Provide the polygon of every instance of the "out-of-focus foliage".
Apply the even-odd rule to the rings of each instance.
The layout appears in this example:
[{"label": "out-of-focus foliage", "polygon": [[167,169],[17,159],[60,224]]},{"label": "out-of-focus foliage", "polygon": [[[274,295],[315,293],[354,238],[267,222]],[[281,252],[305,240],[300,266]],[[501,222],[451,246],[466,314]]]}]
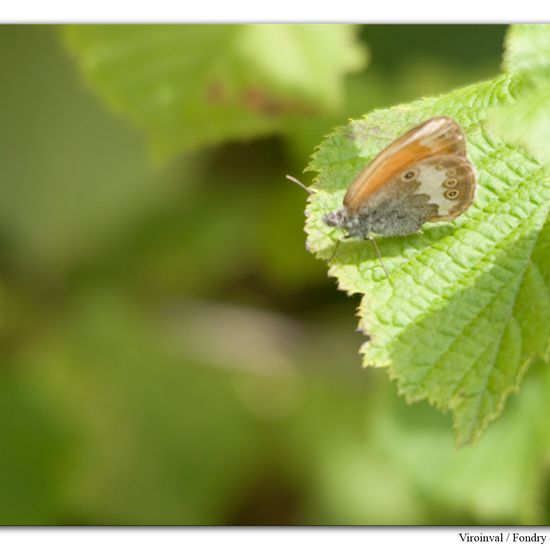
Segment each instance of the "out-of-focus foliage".
[{"label": "out-of-focus foliage", "polygon": [[295,118],[337,109],[342,105],[344,98],[343,76],[365,66],[366,52],[354,38],[356,28],[351,25],[265,25],[86,25],[67,27],[65,35],[68,46],[76,55],[79,65],[91,84],[115,109],[127,114],[140,126],[149,132],[152,144],[159,157],[168,157],[184,150],[238,138],[249,138],[273,133]]},{"label": "out-of-focus foliage", "polygon": [[543,163],[550,163],[550,155],[547,144],[550,134],[550,25],[514,25],[507,36],[504,68],[516,77],[521,84],[521,88],[517,94],[518,101],[497,111],[492,118],[492,128],[510,144],[522,146]]},{"label": "out-of-focus foliage", "polygon": [[335,126],[378,107],[446,91],[499,73],[504,27],[368,26],[348,31],[371,56],[367,70],[342,78],[343,101],[335,110],[288,120],[277,136],[221,145],[180,156],[162,169],[150,165],[145,135],[115,113],[82,80],[72,54],[64,50],[63,28],[0,27],[0,65],[6,77],[0,90],[1,141],[0,154],[0,305],[1,370],[0,375],[0,523],[357,524],[510,522],[547,523],[547,431],[542,418],[547,377],[543,364],[527,373],[523,396],[516,398],[478,446],[456,451],[446,419],[423,405],[405,406],[382,372],[362,370],[356,351],[363,337],[355,333],[354,302],[337,293],[322,264],[305,251],[303,227],[304,193],[284,180],[284,173],[298,174],[321,138]]},{"label": "out-of-focus foliage", "polygon": [[[120,234],[127,224],[132,224],[144,209],[149,210],[156,204],[166,202],[179,184],[181,177],[170,170],[159,172],[149,167],[145,145],[139,137],[98,104],[90,95],[82,93],[78,76],[60,49],[54,29],[45,27],[27,28],[3,26],[0,35],[0,61],[4,75],[1,92],[2,131],[0,135],[1,184],[0,189],[0,220],[4,250],[10,261],[19,264],[26,263],[28,268],[63,270],[76,261],[89,257],[114,235]],[[190,162],[184,177],[193,177],[194,162]]]}]

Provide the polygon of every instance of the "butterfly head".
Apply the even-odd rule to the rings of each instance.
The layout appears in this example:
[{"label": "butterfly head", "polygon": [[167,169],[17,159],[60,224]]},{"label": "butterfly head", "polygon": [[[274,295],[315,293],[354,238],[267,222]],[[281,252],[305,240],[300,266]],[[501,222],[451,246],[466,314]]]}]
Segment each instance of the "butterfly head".
[{"label": "butterfly head", "polygon": [[[389,272],[385,266],[376,242],[371,234],[372,225],[370,217],[363,215],[351,214],[346,207],[340,209],[326,214],[323,218],[324,222],[330,227],[334,227],[342,229],[346,231],[345,238],[353,238],[366,239],[372,242],[376,253],[387,278],[389,279]],[[332,256],[329,261],[333,259],[338,249],[338,245],[340,241],[338,242]]]},{"label": "butterfly head", "polygon": [[347,237],[363,239],[367,237],[371,229],[367,218],[352,214],[351,215],[345,207],[329,213],[323,217],[323,221],[330,227],[334,227],[342,229],[347,232]]}]

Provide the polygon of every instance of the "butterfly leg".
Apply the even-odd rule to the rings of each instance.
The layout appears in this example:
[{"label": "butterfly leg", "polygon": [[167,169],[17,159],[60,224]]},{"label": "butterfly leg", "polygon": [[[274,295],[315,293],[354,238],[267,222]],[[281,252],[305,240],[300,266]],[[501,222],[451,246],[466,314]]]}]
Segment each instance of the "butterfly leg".
[{"label": "butterfly leg", "polygon": [[376,241],[372,235],[366,237],[366,240],[368,240],[372,242],[374,248],[379,260],[382,267],[385,273],[387,278],[390,279],[390,276],[388,271],[383,261],[377,244]]},{"label": "butterfly leg", "polygon": [[333,260],[336,255],[339,248],[340,242],[340,240],[337,240],[335,247],[332,254],[328,260],[329,263]]}]

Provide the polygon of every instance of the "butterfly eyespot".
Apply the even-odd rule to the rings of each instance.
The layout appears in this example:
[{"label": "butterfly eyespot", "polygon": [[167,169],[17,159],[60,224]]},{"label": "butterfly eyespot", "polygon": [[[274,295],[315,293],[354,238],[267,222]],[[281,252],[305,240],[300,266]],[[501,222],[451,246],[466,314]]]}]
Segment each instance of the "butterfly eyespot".
[{"label": "butterfly eyespot", "polygon": [[403,179],[406,181],[410,181],[417,177],[418,175],[418,171],[414,170],[409,170],[403,174]]},{"label": "butterfly eyespot", "polygon": [[446,175],[449,177],[455,177],[457,172],[455,168],[448,168],[450,169],[446,170]]},{"label": "butterfly eyespot", "polygon": [[455,189],[450,189],[444,192],[444,197],[450,200],[452,200],[456,199],[459,195],[459,191]]},{"label": "butterfly eyespot", "polygon": [[456,186],[458,182],[456,178],[450,178],[443,182],[443,186],[447,188],[452,188]]}]

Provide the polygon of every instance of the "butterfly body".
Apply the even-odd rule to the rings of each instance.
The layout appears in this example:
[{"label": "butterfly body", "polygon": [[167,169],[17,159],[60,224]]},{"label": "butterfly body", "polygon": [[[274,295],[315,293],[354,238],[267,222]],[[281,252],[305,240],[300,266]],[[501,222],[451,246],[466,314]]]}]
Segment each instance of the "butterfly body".
[{"label": "butterfly body", "polygon": [[325,215],[324,220],[328,226],[344,229],[350,238],[369,239],[371,234],[386,236],[401,236],[418,232],[424,223],[430,221],[447,221],[455,218],[469,207],[474,197],[475,185],[475,173],[473,167],[466,157],[465,136],[458,124],[448,117],[435,117],[412,129],[386,148],[366,167],[358,174],[345,195],[343,208]]}]

